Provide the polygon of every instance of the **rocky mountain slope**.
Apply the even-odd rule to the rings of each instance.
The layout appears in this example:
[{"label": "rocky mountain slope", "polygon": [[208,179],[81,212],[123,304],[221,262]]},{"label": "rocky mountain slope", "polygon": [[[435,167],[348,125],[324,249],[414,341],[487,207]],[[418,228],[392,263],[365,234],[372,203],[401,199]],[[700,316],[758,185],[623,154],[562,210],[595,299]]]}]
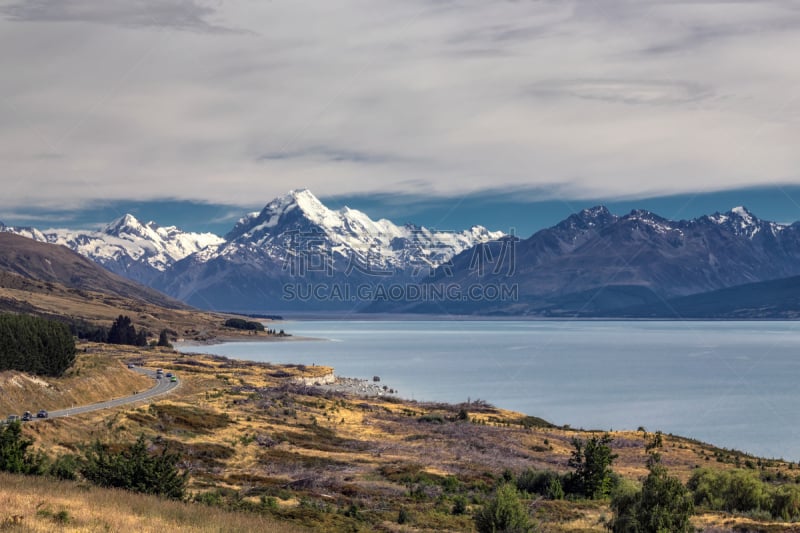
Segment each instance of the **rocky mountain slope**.
[{"label": "rocky mountain slope", "polygon": [[[635,210],[623,216],[615,216],[603,207],[594,207],[573,215],[554,227],[542,230],[527,239],[514,243],[513,252],[503,251],[501,242],[481,245],[454,258],[452,268],[438,270],[432,284],[455,284],[462,288],[474,285],[503,285],[517,287],[518,297],[504,301],[447,301],[439,303],[436,308],[450,312],[491,312],[521,314],[602,314],[612,309],[637,305],[646,306],[662,300],[706,292],[748,283],[784,278],[800,274],[800,224],[784,225],[761,220],[743,207],[690,220],[671,221],[645,210]],[[490,257],[489,268],[476,269],[476,257]],[[431,305],[420,305],[413,309],[431,311]],[[499,265],[504,256],[507,264]]]}]

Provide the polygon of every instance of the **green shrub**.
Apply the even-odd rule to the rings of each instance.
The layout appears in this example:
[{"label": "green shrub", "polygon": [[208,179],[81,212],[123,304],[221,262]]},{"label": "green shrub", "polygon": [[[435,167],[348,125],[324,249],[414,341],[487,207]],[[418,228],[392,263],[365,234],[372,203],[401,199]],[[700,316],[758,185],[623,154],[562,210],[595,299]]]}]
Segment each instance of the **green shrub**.
[{"label": "green shrub", "polygon": [[794,483],[776,486],[761,480],[756,472],[748,470],[716,471],[698,468],[689,480],[688,485],[692,491],[695,504],[711,510],[743,513],[752,516],[764,514],[778,520],[793,520],[800,519],[800,487]]},{"label": "green shrub", "polygon": [[410,519],[410,515],[408,511],[405,507],[401,507],[398,514],[397,523],[402,525],[403,524],[409,523]]},{"label": "green shrub", "polygon": [[180,500],[184,497],[188,473],[181,473],[176,466],[181,457],[168,451],[166,446],[159,455],[149,455],[144,437],[142,435],[135,443],[118,453],[110,452],[108,447],[97,442],[85,452],[81,474],[95,484],[106,487],[116,487],[138,492],[161,495]]},{"label": "green shrub", "polygon": [[517,478],[516,483],[518,490],[533,495],[538,495],[546,497],[550,499],[563,499],[564,496],[563,483],[559,474],[555,472],[547,470],[543,470],[539,471],[531,469],[527,469],[520,474]]},{"label": "green shrub", "polygon": [[476,528],[479,533],[494,533],[498,532],[517,533],[527,533],[533,531],[533,525],[521,500],[519,493],[515,487],[508,483],[503,483],[498,488],[494,497],[480,510],[475,514],[474,519]]},{"label": "green shrub", "polygon": [[50,466],[48,472],[49,475],[63,480],[75,480],[77,477],[77,472],[79,468],[78,458],[75,455],[67,454],[58,457]]},{"label": "green shrub", "polygon": [[467,500],[465,496],[459,495],[454,498],[451,513],[457,516],[461,515],[466,514],[467,510]]},{"label": "green shrub", "polygon": [[40,453],[35,453],[30,450],[34,440],[22,436],[21,424],[18,420],[0,428],[0,471],[25,474],[38,475],[46,472],[46,458]]},{"label": "green shrub", "polygon": [[694,511],[694,507],[691,494],[677,478],[668,475],[666,468],[656,461],[649,465],[650,473],[644,481],[641,490],[629,483],[622,483],[614,492],[611,504],[614,517],[610,527],[614,533],[690,533],[693,529],[689,520]]}]

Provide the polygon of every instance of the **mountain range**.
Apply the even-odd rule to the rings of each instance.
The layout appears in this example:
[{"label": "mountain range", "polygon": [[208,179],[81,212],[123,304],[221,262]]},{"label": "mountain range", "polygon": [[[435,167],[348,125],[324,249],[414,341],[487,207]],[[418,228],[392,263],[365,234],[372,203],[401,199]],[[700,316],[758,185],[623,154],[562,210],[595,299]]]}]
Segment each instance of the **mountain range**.
[{"label": "mountain range", "polygon": [[[439,231],[411,224],[399,226],[385,219],[375,221],[354,209],[329,210],[309,190],[295,190],[268,203],[261,211],[244,215],[225,236],[184,232],[174,227],[160,227],[154,222],[142,223],[127,214],[98,231],[46,230],[0,226],[0,232],[16,233],[38,241],[66,246],[111,270],[197,307],[251,312],[343,310],[388,312],[563,316],[747,316],[747,311],[738,312],[734,301],[746,293],[750,308],[789,316],[792,301],[783,297],[779,311],[765,302],[758,303],[758,283],[771,281],[763,293],[774,295],[780,280],[800,276],[800,224],[781,224],[761,220],[743,206],[689,220],[670,220],[641,209],[619,216],[600,205],[574,214],[556,225],[522,239],[478,226],[458,231]],[[790,294],[797,282],[785,281]]]}]

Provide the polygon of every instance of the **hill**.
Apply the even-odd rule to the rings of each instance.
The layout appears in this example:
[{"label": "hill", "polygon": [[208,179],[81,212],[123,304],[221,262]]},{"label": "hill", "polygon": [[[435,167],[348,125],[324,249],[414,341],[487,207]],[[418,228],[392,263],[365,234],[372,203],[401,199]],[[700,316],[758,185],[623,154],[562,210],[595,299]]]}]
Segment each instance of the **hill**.
[{"label": "hill", "polygon": [[21,236],[9,233],[0,233],[0,271],[10,272],[31,280],[60,284],[70,289],[99,292],[171,309],[188,309],[187,305],[154,290],[112,273],[90,260],[63,246],[38,242]]},{"label": "hill", "polygon": [[800,275],[792,277],[747,284],[674,299],[652,301],[650,305],[625,307],[609,314],[620,317],[662,318],[675,319],[687,318],[698,319],[710,318],[715,319],[797,319],[800,315]]}]

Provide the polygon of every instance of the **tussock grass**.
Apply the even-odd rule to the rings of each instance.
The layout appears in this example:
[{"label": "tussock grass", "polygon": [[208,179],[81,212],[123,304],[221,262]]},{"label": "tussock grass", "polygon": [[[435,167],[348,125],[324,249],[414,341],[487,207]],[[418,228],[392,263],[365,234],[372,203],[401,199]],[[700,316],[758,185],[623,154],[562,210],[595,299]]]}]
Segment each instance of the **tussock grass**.
[{"label": "tussock grass", "polygon": [[308,530],[268,517],[252,513],[230,512],[202,505],[171,501],[114,489],[105,489],[84,486],[76,483],[5,474],[0,474],[0,530],[27,532],[78,531],[152,532],[175,531],[208,532],[257,532],[294,533]]}]

